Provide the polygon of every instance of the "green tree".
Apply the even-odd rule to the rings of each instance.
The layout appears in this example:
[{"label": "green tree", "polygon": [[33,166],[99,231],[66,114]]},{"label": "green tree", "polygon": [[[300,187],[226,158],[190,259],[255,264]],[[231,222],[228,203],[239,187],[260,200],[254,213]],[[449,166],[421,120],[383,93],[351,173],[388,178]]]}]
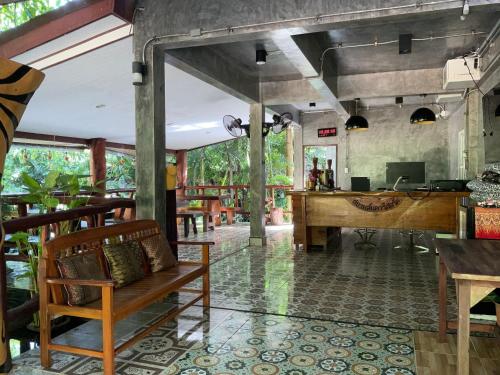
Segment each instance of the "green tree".
[{"label": "green tree", "polygon": [[89,175],[89,154],[88,150],[78,149],[67,149],[51,147],[13,145],[7,155],[4,172],[4,176],[2,180],[4,186],[3,193],[15,193],[22,192],[23,182],[21,178],[22,174],[25,173],[38,181],[43,181],[50,170],[58,171],[62,174],[75,175]]},{"label": "green tree", "polygon": [[16,2],[4,5],[0,9],[0,31],[4,31],[18,26],[31,20],[36,17],[59,7],[72,0],[27,0],[20,2]]}]

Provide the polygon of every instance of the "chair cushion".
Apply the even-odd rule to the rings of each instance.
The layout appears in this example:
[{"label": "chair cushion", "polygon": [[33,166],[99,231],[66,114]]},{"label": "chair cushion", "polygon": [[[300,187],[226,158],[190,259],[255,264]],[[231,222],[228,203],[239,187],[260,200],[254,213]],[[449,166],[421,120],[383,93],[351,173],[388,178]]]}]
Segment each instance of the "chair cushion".
[{"label": "chair cushion", "polygon": [[141,239],[141,243],[148,259],[151,271],[154,272],[162,271],[177,265],[177,261],[166,238],[163,234],[164,233],[160,233]]},{"label": "chair cushion", "polygon": [[103,251],[109,265],[111,277],[116,283],[116,287],[120,288],[144,277],[145,274],[143,266],[144,260],[144,256],[140,245],[136,240],[126,241],[126,242],[103,245]]},{"label": "chair cushion", "polygon": [[[95,253],[85,253],[63,258],[57,260],[57,263],[61,277],[68,279],[85,279],[102,280],[106,278],[106,276]],[[67,301],[69,305],[84,305],[101,298],[101,287],[70,285],[64,285],[67,295]]]}]

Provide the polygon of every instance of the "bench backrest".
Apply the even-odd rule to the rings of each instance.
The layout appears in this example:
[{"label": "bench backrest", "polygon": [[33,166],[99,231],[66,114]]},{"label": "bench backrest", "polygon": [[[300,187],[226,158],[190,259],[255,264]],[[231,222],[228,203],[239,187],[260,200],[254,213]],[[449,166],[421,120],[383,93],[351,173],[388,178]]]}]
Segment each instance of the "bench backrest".
[{"label": "bench backrest", "polygon": [[[136,239],[139,240],[161,232],[158,223],[153,220],[135,220],[124,223],[109,226],[93,228],[72,233],[55,238],[45,243],[43,251],[43,259],[39,267],[46,267],[40,274],[40,278],[39,282],[44,282],[43,277],[52,278],[60,277],[56,260],[78,254],[95,252],[102,268],[108,277],[110,277],[109,272],[103,251],[103,244],[114,244]],[[54,303],[61,304],[65,302],[63,287],[59,285],[51,285],[51,296]]]}]

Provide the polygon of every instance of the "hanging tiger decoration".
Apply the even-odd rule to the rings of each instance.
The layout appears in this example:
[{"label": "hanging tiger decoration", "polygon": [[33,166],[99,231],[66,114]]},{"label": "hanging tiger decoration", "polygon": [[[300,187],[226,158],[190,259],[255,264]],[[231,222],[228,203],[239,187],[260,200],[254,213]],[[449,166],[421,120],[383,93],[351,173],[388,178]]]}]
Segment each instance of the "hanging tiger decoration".
[{"label": "hanging tiger decoration", "polygon": [[[2,57],[0,57],[0,183],[3,174],[6,155],[8,152],[16,130],[28,103],[36,90],[40,85],[44,78],[43,73],[28,66],[20,64]],[[0,309],[0,373],[4,373],[9,371],[10,363],[10,359],[6,329],[5,318],[6,315],[5,274],[3,276],[1,270],[5,271],[5,266],[3,263],[0,267],[0,301],[2,305]],[[3,251],[4,232],[1,223],[1,215],[0,217],[0,251]]]}]

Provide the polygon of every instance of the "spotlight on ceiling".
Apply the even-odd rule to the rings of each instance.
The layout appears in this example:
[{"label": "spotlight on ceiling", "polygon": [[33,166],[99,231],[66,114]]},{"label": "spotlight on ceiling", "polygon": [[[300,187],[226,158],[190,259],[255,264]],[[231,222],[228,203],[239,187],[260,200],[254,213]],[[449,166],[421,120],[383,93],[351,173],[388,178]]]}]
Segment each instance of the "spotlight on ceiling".
[{"label": "spotlight on ceiling", "polygon": [[263,65],[266,63],[267,51],[263,49],[257,49],[256,52],[256,64],[259,65]]},{"label": "spotlight on ceiling", "polygon": [[345,124],[345,129],[348,131],[363,131],[368,129],[369,128],[368,121],[364,117],[357,114],[357,107],[358,101],[361,99],[357,98],[353,100],[355,100],[355,115],[349,117]]},{"label": "spotlight on ceiling", "polygon": [[421,107],[414,111],[410,118],[410,122],[411,124],[422,125],[428,125],[433,124],[436,120],[436,116],[434,112],[430,109],[425,107]]},{"label": "spotlight on ceiling", "polygon": [[316,107],[316,103],[314,102],[310,102],[309,105],[309,107],[314,108],[312,107]]}]

